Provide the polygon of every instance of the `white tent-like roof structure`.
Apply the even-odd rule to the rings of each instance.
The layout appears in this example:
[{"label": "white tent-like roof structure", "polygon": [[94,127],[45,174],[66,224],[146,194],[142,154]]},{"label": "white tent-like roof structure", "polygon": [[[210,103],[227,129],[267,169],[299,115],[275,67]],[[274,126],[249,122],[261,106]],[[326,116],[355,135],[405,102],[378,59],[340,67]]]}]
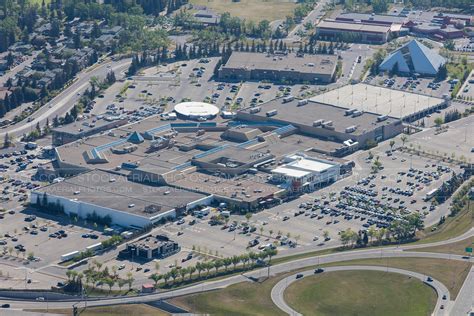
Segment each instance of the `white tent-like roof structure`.
[{"label": "white tent-like roof structure", "polygon": [[413,40],[393,52],[385,58],[379,67],[381,71],[389,71],[393,70],[394,66],[398,65],[398,71],[404,73],[417,73],[423,75],[436,75],[440,67],[446,63],[446,59],[416,40]]}]

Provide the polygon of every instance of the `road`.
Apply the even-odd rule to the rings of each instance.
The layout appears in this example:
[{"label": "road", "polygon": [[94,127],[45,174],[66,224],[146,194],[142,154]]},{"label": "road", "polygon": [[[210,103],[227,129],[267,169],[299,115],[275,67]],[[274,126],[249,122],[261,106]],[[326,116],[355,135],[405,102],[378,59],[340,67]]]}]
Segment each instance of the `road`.
[{"label": "road", "polygon": [[76,81],[49,102],[40,108],[39,110],[32,114],[33,120],[29,122],[25,120],[9,126],[3,129],[0,134],[0,139],[3,139],[5,134],[7,133],[11,136],[20,136],[33,130],[38,122],[43,126],[48,118],[51,122],[56,115],[60,116],[63,115],[69,111],[79,99],[81,94],[86,90],[89,85],[89,80],[93,77],[103,78],[111,70],[116,71],[116,78],[119,79],[122,75],[118,74],[127,69],[131,59],[124,59],[117,61],[107,61],[87,69],[78,75]]},{"label": "road", "polygon": [[[423,282],[430,285],[437,293],[437,302],[434,310],[433,315],[448,315],[447,311],[444,307],[444,301],[449,302],[449,291],[444,284],[434,279],[430,282],[426,282],[427,276],[422,274],[406,270],[394,268],[377,266],[340,266],[336,267],[331,267],[325,268],[323,273],[345,271],[361,270],[377,271],[397,273],[416,278]],[[276,306],[289,315],[300,316],[301,314],[292,309],[284,300],[284,292],[290,285],[299,280],[296,277],[296,273],[281,280],[272,288],[271,295],[271,299]],[[314,275],[314,270],[308,270],[297,274],[302,274],[304,277]],[[444,295],[446,295],[446,300],[442,300]],[[442,305],[444,309],[440,309]]]},{"label": "road", "polygon": [[[296,260],[279,264],[273,266],[250,271],[242,275],[237,275],[215,281],[206,282],[170,291],[135,297],[124,297],[106,298],[98,300],[91,300],[87,301],[87,306],[98,306],[129,303],[140,303],[173,298],[179,296],[192,294],[224,288],[231,285],[246,281],[249,282],[253,279],[258,279],[263,277],[311,267],[321,264],[325,264],[360,259],[386,259],[388,264],[390,258],[429,258],[464,261],[468,260],[459,255],[445,254],[441,253],[413,252],[402,247],[391,247],[376,249],[355,250],[346,252],[306,258]],[[44,307],[44,303],[33,300],[27,301],[15,301],[11,299],[5,300],[4,298],[0,303],[10,303],[13,308],[21,309],[24,308],[40,308]],[[49,302],[50,308],[71,308],[72,305],[79,302],[65,301],[60,302]],[[441,243],[447,244],[453,242],[453,240],[448,240]],[[84,306],[84,302],[80,302],[78,306]],[[425,244],[426,248],[431,244]],[[472,235],[472,229],[469,233]]]},{"label": "road", "polygon": [[323,14],[322,12],[325,6],[329,1],[327,0],[321,0],[321,1],[317,3],[314,9],[304,18],[302,22],[296,25],[293,29],[288,35],[286,39],[294,42],[301,41],[301,37],[296,34],[300,30],[304,30],[304,25],[309,22],[310,23],[314,25],[318,24],[319,23],[319,19]]},{"label": "road", "polygon": [[460,291],[457,296],[453,306],[451,307],[450,312],[451,315],[467,315],[474,307],[474,298],[473,300],[474,292],[474,266],[472,266],[470,272],[467,277]]}]

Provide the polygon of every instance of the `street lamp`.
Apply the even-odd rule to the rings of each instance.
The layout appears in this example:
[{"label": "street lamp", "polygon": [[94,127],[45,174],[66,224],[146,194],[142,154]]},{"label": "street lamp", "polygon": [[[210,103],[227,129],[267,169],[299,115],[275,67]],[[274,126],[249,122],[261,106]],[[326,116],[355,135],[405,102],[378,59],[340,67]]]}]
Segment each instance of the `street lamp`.
[{"label": "street lamp", "polygon": [[[18,267],[14,269],[17,270],[24,270],[25,272],[25,290],[27,286],[28,275],[28,272],[30,269],[26,267]],[[30,273],[33,273],[31,270]]]}]

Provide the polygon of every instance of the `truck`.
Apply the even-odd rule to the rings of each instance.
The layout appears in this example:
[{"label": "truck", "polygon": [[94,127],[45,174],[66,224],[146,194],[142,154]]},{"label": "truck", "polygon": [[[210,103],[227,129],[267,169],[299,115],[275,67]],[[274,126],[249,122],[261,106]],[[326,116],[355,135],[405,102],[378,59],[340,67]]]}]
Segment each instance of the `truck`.
[{"label": "truck", "polygon": [[439,189],[440,188],[436,188],[432,190],[427,193],[423,199],[425,202],[431,199],[432,198],[438,193]]},{"label": "truck", "polygon": [[80,254],[79,251],[75,251],[62,255],[61,256],[61,260],[62,262],[70,260],[74,258]]},{"label": "truck", "polygon": [[266,112],[266,115],[267,117],[271,117],[277,115],[278,111],[275,109],[273,110],[269,110],[271,111]]}]

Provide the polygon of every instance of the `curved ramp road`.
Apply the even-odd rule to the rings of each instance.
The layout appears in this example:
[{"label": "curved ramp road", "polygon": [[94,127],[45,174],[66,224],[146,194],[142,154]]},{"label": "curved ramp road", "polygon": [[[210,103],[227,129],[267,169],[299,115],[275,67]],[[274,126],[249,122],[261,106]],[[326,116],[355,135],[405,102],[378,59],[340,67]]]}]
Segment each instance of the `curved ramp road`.
[{"label": "curved ramp road", "polygon": [[[416,278],[433,288],[436,292],[438,297],[436,305],[434,310],[433,315],[448,315],[445,308],[444,309],[445,302],[449,302],[449,291],[444,284],[434,279],[430,282],[426,282],[427,277],[422,274],[402,269],[373,266],[340,266],[336,267],[327,267],[323,273],[342,271],[363,270],[389,272],[401,274]],[[271,294],[271,298],[274,304],[283,311],[288,314],[294,316],[300,316],[302,315],[290,307],[284,300],[284,292],[288,286],[297,281],[296,276],[298,274],[303,274],[304,277],[314,275],[314,269],[302,272],[293,274],[279,281],[272,289]],[[446,294],[446,300],[441,299]],[[443,309],[440,308],[443,304]]]}]

